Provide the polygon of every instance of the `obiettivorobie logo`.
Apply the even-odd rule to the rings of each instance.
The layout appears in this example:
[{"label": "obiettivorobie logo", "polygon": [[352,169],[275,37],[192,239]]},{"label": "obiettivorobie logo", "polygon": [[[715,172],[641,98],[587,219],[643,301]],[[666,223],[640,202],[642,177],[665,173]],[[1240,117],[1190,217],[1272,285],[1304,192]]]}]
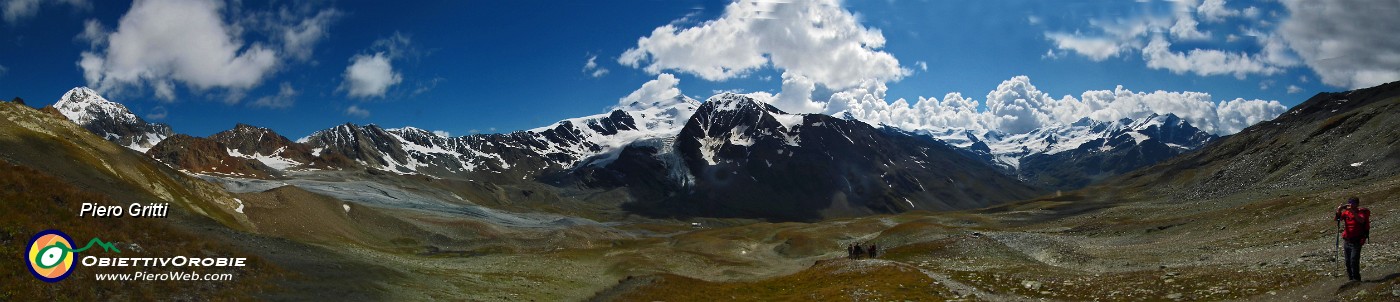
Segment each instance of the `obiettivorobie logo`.
[{"label": "obiettivorobie logo", "polygon": [[96,245],[102,247],[105,251],[121,253],[113,244],[94,238],[88,241],[87,245],[81,248],[74,249],[71,237],[60,231],[51,229],[39,232],[32,238],[25,254],[30,272],[38,279],[50,283],[59,281],[68,277],[72,272],[77,253],[85,251]]},{"label": "obiettivorobie logo", "polygon": [[[80,257],[76,254],[97,246],[108,252],[121,253],[119,249],[112,243],[93,238],[80,248],[75,248],[73,239],[69,235],[57,230],[47,230],[37,233],[31,240],[25,255],[29,270],[37,279],[51,283],[60,281],[68,277],[76,265],[91,267],[128,267],[132,268],[177,267],[183,268],[198,267],[247,267],[247,258],[239,257],[189,257],[185,256],[163,257],[100,257],[91,255]],[[173,272],[153,273],[142,271],[131,273],[100,273],[95,275],[96,280],[125,281],[196,281],[200,280],[217,281],[231,280],[233,275],[229,273],[199,274],[192,272]]]}]

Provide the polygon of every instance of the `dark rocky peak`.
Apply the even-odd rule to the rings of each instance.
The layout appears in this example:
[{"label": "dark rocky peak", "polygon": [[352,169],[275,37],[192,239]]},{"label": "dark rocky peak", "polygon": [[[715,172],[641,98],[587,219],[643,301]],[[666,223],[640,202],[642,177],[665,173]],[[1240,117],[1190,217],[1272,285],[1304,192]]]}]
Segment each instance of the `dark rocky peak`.
[{"label": "dark rocky peak", "polygon": [[605,118],[588,121],[588,127],[594,131],[604,135],[612,135],[616,134],[620,131],[631,130],[637,130],[636,121],[630,114],[622,110],[614,110]]},{"label": "dark rocky peak", "polygon": [[316,132],[306,138],[306,144],[310,147],[339,153],[351,159],[359,161],[373,167],[393,166],[395,161],[400,162],[406,161],[407,155],[399,141],[393,134],[374,124],[361,126],[350,123],[346,123],[329,129]]},{"label": "dark rocky peak", "polygon": [[564,146],[593,145],[590,149],[595,149],[598,147],[587,140],[582,131],[584,131],[574,125],[573,121],[567,120],[559,122],[555,127],[534,133],[540,138],[547,141],[552,144]]},{"label": "dark rocky peak", "polygon": [[770,137],[780,133],[795,132],[796,128],[802,125],[803,116],[788,114],[768,104],[757,101],[747,96],[730,93],[722,93],[711,98],[701,105],[682,130],[682,136],[699,137],[743,136],[750,137],[761,135]]},{"label": "dark rocky peak", "polygon": [[424,129],[412,127],[403,127],[405,128],[390,129],[387,131],[394,134],[406,142],[421,146],[444,147],[450,144],[451,138],[445,137]]},{"label": "dark rocky peak", "polygon": [[304,144],[295,142],[278,134],[270,129],[239,123],[232,129],[211,135],[209,139],[221,143],[237,155],[246,156],[264,156],[279,157],[298,164],[312,164],[313,167],[322,169],[348,166],[343,162],[328,162],[313,152],[311,147]]}]

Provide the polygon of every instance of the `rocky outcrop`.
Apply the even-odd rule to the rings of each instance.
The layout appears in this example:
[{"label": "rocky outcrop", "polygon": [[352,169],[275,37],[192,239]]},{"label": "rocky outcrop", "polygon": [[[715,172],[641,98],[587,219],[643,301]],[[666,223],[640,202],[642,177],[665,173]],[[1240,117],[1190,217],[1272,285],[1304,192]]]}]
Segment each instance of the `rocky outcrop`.
[{"label": "rocky outcrop", "polygon": [[277,178],[278,171],[256,160],[233,156],[228,153],[228,148],[223,143],[210,139],[178,134],[164,140],[147,151],[147,155],[163,163],[188,172],[226,176],[264,179]]}]

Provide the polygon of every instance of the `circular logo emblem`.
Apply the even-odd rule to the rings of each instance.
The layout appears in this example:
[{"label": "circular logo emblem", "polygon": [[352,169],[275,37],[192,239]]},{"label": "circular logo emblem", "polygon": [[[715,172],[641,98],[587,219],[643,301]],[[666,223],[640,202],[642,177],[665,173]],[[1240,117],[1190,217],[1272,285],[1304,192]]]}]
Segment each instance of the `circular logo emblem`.
[{"label": "circular logo emblem", "polygon": [[37,234],[31,239],[26,254],[29,270],[37,278],[46,282],[56,282],[66,278],[73,271],[74,259],[72,239],[66,234],[57,230],[45,230]]}]

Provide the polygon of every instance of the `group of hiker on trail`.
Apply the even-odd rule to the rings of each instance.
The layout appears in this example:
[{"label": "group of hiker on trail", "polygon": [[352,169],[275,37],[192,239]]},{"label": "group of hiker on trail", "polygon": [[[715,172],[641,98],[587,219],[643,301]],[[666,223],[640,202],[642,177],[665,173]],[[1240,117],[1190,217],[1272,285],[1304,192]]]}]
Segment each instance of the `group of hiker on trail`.
[{"label": "group of hiker on trail", "polygon": [[1370,210],[1360,206],[1358,197],[1350,197],[1347,203],[1338,207],[1334,216],[1339,230],[1337,245],[1341,246],[1341,241],[1345,241],[1345,263],[1349,281],[1361,281],[1360,270],[1360,255],[1361,249],[1369,237],[1370,223]]},{"label": "group of hiker on trail", "polygon": [[874,244],[870,244],[868,248],[863,248],[861,244],[857,244],[853,243],[853,244],[848,245],[848,259],[859,259],[864,257],[871,258],[875,258],[878,253],[878,247]]}]

